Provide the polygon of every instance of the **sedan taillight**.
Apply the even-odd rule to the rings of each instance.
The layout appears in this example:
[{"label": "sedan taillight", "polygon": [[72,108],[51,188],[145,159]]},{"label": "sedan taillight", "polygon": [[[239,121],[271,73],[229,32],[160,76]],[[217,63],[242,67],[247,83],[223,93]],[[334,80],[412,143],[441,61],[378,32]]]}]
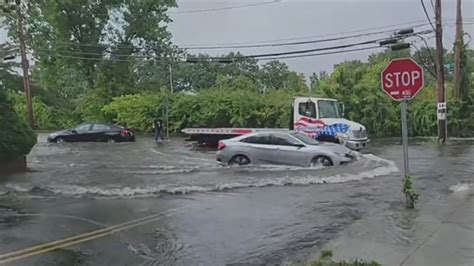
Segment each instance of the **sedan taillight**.
[{"label": "sedan taillight", "polygon": [[226,146],[224,143],[219,141],[218,144],[218,150],[223,150]]},{"label": "sedan taillight", "polygon": [[126,129],[120,132],[122,133],[119,133],[123,136],[128,136],[132,135],[132,132]]}]

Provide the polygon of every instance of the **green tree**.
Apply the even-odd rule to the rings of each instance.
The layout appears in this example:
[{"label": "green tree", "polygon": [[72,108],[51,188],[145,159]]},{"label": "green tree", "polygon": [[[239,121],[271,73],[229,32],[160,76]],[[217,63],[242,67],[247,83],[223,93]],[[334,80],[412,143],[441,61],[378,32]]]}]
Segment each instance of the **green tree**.
[{"label": "green tree", "polygon": [[8,97],[5,90],[1,89],[0,92],[0,159],[10,159],[25,155],[29,153],[31,149],[36,143],[36,135],[26,122],[25,120],[20,118],[14,110],[12,103]]}]

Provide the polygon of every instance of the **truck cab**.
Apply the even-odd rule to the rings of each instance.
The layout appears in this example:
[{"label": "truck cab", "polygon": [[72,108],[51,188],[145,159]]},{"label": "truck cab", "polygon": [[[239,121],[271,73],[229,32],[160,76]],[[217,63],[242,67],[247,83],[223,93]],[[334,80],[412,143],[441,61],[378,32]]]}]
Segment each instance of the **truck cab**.
[{"label": "truck cab", "polygon": [[344,144],[349,148],[355,150],[360,150],[366,148],[369,141],[366,129],[363,125],[343,118],[343,106],[336,99],[308,97],[295,97],[293,101],[292,114],[292,121],[290,124],[290,129],[304,133],[311,137],[321,141],[331,142]]}]

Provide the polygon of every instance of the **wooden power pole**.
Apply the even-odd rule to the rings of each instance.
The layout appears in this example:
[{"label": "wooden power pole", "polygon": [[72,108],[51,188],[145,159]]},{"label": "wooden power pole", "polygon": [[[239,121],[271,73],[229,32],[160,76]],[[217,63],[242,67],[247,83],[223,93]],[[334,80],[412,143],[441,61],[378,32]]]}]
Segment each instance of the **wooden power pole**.
[{"label": "wooden power pole", "polygon": [[463,38],[462,19],[461,4],[461,0],[457,0],[456,13],[456,37],[455,35],[456,40],[454,46],[455,51],[454,52],[454,80],[453,95],[455,99],[460,99],[461,83],[461,52],[463,48]]},{"label": "wooden power pole", "polygon": [[24,32],[23,23],[23,16],[21,10],[21,0],[16,0],[16,8],[18,20],[18,30],[20,46],[21,59],[21,63],[23,72],[23,78],[24,90],[26,98],[27,111],[28,121],[31,127],[34,128],[35,126],[34,116],[33,112],[32,99],[29,78],[29,65],[28,60],[26,54],[26,49]]},{"label": "wooden power pole", "polygon": [[444,143],[446,139],[447,131],[446,112],[447,108],[446,103],[446,99],[444,81],[444,71],[443,44],[442,39],[443,37],[441,3],[441,0],[436,0],[435,5],[436,36],[437,64],[436,63],[437,85],[437,100],[438,104],[437,107],[438,129],[438,140]]}]

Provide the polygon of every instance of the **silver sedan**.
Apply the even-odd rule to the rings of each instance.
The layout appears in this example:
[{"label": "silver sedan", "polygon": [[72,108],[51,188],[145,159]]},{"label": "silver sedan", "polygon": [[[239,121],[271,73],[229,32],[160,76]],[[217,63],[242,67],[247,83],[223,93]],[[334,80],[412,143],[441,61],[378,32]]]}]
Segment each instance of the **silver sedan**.
[{"label": "silver sedan", "polygon": [[270,164],[288,165],[292,165],[308,167],[329,166],[338,165],[351,162],[358,157],[358,153],[350,150],[344,146],[339,144],[319,142],[301,133],[295,132],[281,133],[283,132],[258,132],[220,141],[218,147],[216,158],[218,162],[224,165]]}]

